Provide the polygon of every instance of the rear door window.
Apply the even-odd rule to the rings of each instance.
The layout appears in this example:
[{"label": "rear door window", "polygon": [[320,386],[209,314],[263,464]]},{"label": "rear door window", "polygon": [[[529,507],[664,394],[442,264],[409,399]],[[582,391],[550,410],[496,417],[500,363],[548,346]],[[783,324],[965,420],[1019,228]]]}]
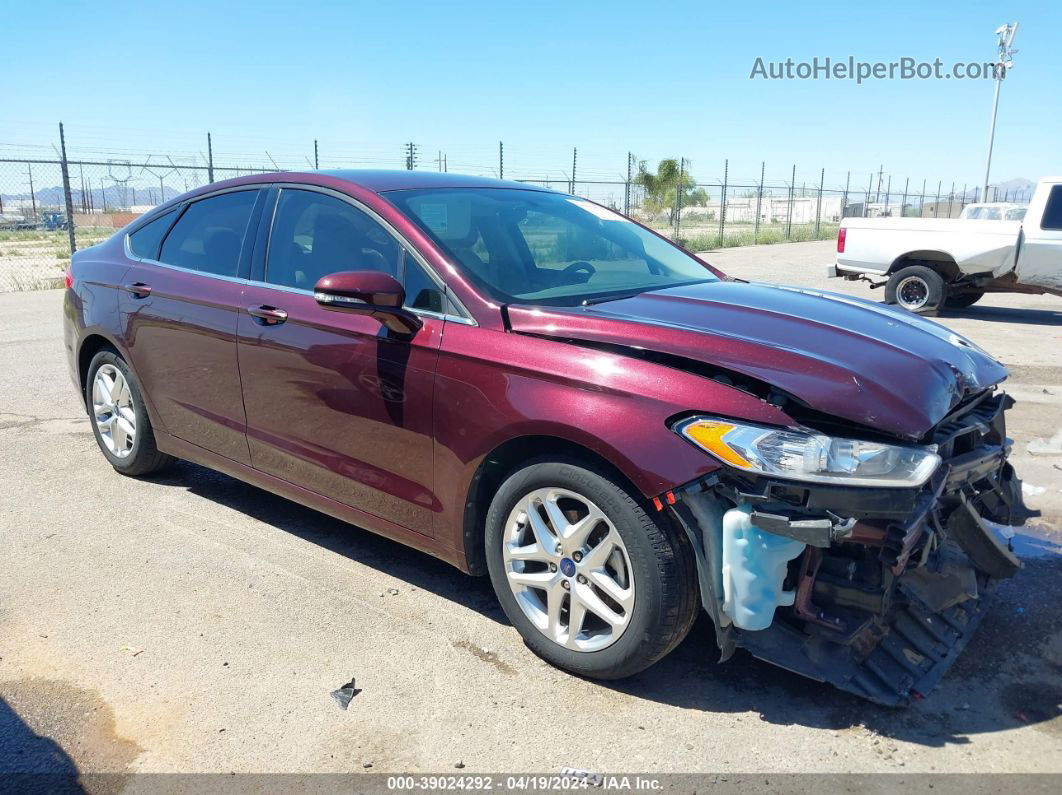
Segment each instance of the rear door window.
[{"label": "rear door window", "polygon": [[232,277],[237,275],[242,250],[258,193],[258,189],[225,193],[197,201],[190,204],[163,242],[159,260],[167,264],[212,274]]},{"label": "rear door window", "polygon": [[129,246],[132,253],[141,258],[158,260],[159,247],[163,237],[172,223],[177,212],[175,208],[142,226],[129,235]]}]

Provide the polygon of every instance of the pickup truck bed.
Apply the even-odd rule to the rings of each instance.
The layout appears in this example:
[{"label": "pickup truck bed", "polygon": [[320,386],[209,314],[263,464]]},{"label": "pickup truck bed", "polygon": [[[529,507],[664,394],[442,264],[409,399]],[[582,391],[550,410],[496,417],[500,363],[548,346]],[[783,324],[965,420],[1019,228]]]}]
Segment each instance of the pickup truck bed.
[{"label": "pickup truck bed", "polygon": [[934,312],[944,307],[957,308],[971,305],[987,292],[1049,293],[1062,296],[1062,177],[1041,178],[1023,221],[903,218],[845,218],[840,226],[834,275],[849,279],[862,279],[886,288],[886,301],[917,312]]}]

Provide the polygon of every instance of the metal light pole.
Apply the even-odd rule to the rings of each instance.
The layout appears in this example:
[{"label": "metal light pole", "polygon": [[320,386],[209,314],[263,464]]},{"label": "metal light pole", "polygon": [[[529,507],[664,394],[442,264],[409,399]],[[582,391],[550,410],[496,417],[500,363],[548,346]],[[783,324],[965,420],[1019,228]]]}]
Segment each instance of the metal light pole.
[{"label": "metal light pole", "polygon": [[987,201],[991,164],[992,153],[1001,84],[1006,75],[1006,71],[1013,66],[1012,57],[1017,51],[1011,48],[1015,36],[1018,28],[1018,22],[1001,25],[996,31],[998,39],[998,59],[995,65],[996,81],[990,127],[985,177],[983,185],[981,201]]}]

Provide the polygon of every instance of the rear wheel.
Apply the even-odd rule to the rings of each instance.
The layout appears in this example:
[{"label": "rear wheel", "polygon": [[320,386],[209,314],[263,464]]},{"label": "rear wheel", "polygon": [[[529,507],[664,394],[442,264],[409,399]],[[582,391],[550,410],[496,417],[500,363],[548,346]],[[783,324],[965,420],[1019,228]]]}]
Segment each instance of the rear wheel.
[{"label": "rear wheel", "polygon": [[105,349],[96,354],[89,365],[85,385],[85,400],[93,425],[93,432],[101,451],[115,470],[126,475],[139,476],[160,470],[173,461],[172,457],[158,450],[139,384],[124,360],[113,350]]},{"label": "rear wheel", "polygon": [[534,652],[552,664],[577,674],[604,679],[622,678],[641,671],[665,655],[686,636],[696,616],[698,600],[693,557],[687,540],[668,523],[649,516],[614,476],[586,462],[545,460],[529,464],[509,477],[498,490],[488,513],[485,539],[488,568],[495,591],[506,614]]},{"label": "rear wheel", "polygon": [[944,303],[946,295],[946,286],[941,275],[926,266],[908,266],[892,274],[887,282],[885,290],[886,302],[899,306],[912,312],[921,313],[938,311]]}]

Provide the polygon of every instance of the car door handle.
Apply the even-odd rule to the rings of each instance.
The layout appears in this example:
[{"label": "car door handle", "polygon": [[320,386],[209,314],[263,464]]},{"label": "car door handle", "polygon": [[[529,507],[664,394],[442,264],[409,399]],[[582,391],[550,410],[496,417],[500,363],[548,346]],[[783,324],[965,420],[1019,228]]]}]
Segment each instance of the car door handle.
[{"label": "car door handle", "polygon": [[254,317],[256,322],[262,325],[269,326],[281,324],[287,320],[288,315],[286,311],[269,305],[249,306],[247,312]]},{"label": "car door handle", "polygon": [[123,286],[124,289],[132,294],[134,298],[142,299],[148,297],[151,292],[151,286],[145,283],[137,281],[139,282],[130,283]]}]

